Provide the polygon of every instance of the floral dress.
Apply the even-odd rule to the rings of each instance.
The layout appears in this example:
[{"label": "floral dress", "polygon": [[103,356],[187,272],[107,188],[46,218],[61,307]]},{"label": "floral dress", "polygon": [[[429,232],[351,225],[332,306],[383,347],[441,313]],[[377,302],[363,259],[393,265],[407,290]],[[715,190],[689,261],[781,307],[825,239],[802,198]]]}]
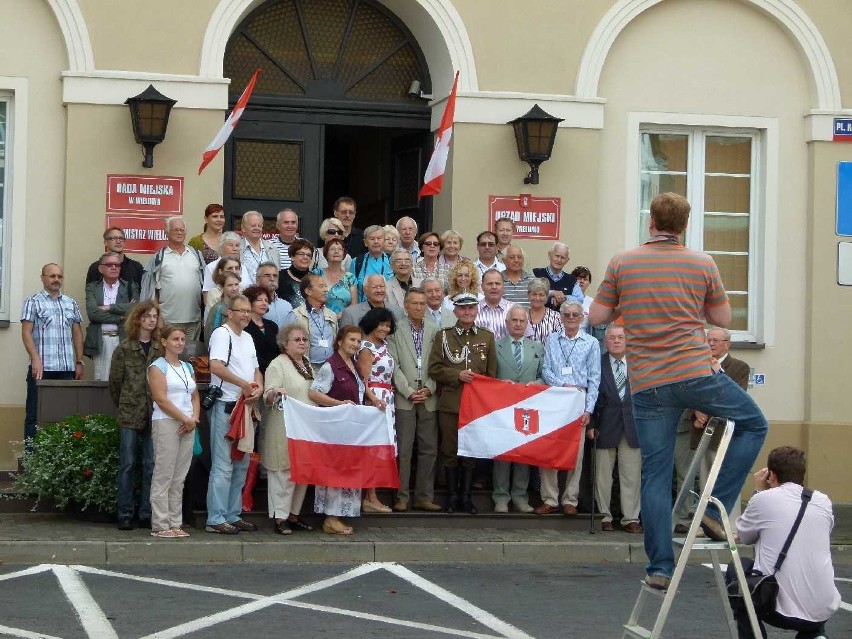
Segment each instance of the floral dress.
[{"label": "floral dress", "polygon": [[385,402],[388,413],[392,421],[395,417],[394,396],[394,391],[392,380],[395,364],[394,360],[390,354],[386,342],[378,346],[369,341],[363,340],[360,350],[368,349],[374,356],[369,378],[366,380],[368,388],[381,400]]}]

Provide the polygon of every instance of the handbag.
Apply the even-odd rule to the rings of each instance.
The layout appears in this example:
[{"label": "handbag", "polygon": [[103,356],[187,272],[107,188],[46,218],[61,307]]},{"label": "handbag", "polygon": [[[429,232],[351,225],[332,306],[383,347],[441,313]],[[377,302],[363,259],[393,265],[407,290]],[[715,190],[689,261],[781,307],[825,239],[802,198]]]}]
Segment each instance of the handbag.
[{"label": "handbag", "polygon": [[[814,492],[810,489],[803,488],[801,498],[802,502],[795,521],[778,557],[772,574],[766,575],[753,567],[754,563],[750,558],[742,560],[745,579],[757,616],[761,617],[775,611],[779,587],[777,580],[775,576],[785,560],[790,546],[802,520],[806,508]],[[744,606],[742,590],[734,572],[734,578],[728,585],[728,594],[732,604],[736,606]]]}]

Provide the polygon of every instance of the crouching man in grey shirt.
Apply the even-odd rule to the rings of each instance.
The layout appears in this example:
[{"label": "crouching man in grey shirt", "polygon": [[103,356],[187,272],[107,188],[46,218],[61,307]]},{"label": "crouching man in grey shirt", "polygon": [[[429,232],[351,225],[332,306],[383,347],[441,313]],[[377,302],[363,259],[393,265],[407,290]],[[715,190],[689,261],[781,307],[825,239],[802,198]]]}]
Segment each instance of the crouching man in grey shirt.
[{"label": "crouching man in grey shirt", "polygon": [[[805,511],[799,528],[790,546],[787,556],[776,575],[779,586],[776,609],[759,617],[760,630],[765,639],[764,622],[782,629],[797,630],[796,639],[815,639],[825,636],[825,623],[840,606],[840,594],[835,586],[830,547],[830,534],[834,524],[832,503],[824,493],[815,490]],[[741,543],[756,544],[754,568],[765,574],[772,574],[779,555],[794,524],[802,503],[803,484],[806,466],[804,452],[797,448],[782,445],[769,453],[767,466],[754,474],[756,493],[750,500],[745,511],[736,521],[736,527]],[[733,606],[740,638],[752,639],[753,635],[744,606]]]}]

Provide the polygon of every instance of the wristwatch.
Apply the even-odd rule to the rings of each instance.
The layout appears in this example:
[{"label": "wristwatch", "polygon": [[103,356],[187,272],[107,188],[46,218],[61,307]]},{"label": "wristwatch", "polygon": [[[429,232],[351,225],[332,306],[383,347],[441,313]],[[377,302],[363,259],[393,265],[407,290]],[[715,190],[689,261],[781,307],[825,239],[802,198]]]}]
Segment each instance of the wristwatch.
[{"label": "wristwatch", "polygon": [[75,363],[75,364],[80,365],[84,365],[84,361],[82,360],[77,360]]}]

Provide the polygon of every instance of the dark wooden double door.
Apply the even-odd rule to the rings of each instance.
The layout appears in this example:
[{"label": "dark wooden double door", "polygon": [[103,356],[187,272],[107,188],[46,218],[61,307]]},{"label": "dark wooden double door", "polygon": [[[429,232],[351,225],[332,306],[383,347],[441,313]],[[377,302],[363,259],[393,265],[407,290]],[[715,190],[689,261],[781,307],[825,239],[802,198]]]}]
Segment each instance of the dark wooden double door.
[{"label": "dark wooden double door", "polygon": [[410,123],[389,122],[390,126],[370,126],[359,122],[347,123],[346,117],[318,123],[315,118],[286,117],[279,113],[246,110],[227,146],[225,164],[224,204],[233,228],[238,228],[242,214],[250,210],[260,211],[266,219],[266,230],[274,231],[275,217],[282,209],[291,208],[299,214],[301,236],[315,242],[322,219],[331,215],[334,201],[343,194],[354,198],[358,207],[357,227],[364,228],[371,224],[392,224],[402,216],[412,216],[423,229],[430,224],[431,204],[430,200],[418,201],[417,196],[431,149],[428,121]]}]

